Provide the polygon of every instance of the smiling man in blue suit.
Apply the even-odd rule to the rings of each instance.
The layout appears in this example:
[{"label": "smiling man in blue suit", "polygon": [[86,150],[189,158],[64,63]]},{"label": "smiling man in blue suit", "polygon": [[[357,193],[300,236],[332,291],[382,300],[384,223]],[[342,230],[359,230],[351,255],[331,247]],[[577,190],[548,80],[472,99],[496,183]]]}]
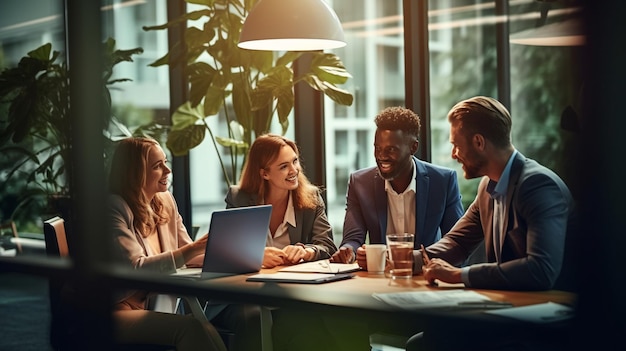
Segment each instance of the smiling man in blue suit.
[{"label": "smiling man in blue suit", "polygon": [[401,107],[387,107],[375,117],[376,128],[374,144],[374,153],[377,166],[359,170],[351,174],[348,185],[347,196],[347,204],[343,230],[343,239],[339,249],[330,259],[335,262],[352,262],[356,259],[361,267],[366,268],[366,258],[363,246],[369,234],[369,243],[385,243],[386,233],[415,233],[415,249],[419,248],[421,243],[426,246],[438,241],[444,233],[448,232],[464,212],[459,191],[456,172],[454,170],[434,165],[420,160],[413,156],[418,149],[419,143],[420,120],[418,115],[411,110]]}]

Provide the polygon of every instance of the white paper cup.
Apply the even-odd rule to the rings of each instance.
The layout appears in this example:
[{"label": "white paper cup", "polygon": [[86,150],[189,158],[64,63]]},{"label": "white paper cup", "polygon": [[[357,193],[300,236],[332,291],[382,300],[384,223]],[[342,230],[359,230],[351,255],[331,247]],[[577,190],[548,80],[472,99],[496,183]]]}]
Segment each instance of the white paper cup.
[{"label": "white paper cup", "polygon": [[367,244],[365,245],[367,264],[367,271],[370,273],[379,274],[383,274],[385,269],[386,259],[386,245],[382,244]]}]

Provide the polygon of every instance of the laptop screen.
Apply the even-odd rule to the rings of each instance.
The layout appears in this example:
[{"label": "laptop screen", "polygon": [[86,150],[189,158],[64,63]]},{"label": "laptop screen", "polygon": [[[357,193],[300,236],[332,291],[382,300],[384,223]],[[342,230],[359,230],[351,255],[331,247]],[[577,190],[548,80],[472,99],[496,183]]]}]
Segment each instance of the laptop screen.
[{"label": "laptop screen", "polygon": [[272,207],[271,205],[258,205],[256,206],[242,207],[217,210],[212,213],[202,272],[207,272],[241,274],[257,272],[261,269]]}]

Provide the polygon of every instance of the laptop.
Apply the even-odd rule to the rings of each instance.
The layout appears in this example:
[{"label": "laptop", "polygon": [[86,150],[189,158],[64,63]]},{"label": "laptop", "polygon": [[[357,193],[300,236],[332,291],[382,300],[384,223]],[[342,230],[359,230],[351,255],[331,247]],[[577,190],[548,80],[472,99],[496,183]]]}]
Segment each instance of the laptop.
[{"label": "laptop", "polygon": [[217,210],[212,213],[209,228],[204,260],[202,268],[189,268],[177,270],[176,276],[183,276],[204,279],[208,279],[226,276],[259,272],[262,265],[272,207],[271,205],[259,205],[255,206],[242,207]]}]

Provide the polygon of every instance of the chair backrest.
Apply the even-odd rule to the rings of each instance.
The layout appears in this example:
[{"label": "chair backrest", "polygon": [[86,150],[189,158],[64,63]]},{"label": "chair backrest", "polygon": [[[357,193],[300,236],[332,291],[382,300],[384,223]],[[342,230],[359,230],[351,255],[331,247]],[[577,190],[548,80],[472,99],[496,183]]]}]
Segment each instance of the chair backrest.
[{"label": "chair backrest", "polygon": [[69,252],[65,227],[65,223],[63,219],[57,216],[44,221],[44,235],[46,243],[46,251],[49,256],[69,257]]},{"label": "chair backrest", "polygon": [[[19,238],[18,235],[15,223],[15,222],[11,220],[3,223],[0,223],[0,235],[4,236],[4,235],[8,234],[13,237],[17,239]],[[15,241],[15,247],[17,251],[17,253],[21,253],[22,251],[21,245],[19,241]]]}]

